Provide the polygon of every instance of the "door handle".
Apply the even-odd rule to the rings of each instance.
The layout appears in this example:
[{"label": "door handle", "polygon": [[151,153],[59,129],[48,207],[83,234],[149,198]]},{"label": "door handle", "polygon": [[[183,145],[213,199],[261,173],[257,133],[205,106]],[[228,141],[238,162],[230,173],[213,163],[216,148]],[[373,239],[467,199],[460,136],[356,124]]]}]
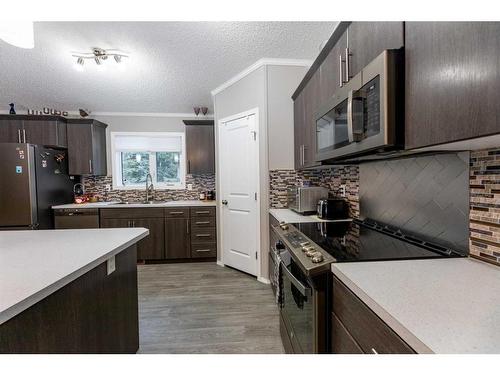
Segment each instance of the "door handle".
[{"label": "door handle", "polygon": [[89,159],[89,169],[91,175],[93,172],[92,161],[93,160]]},{"label": "door handle", "polygon": [[342,57],[342,54],[340,54],[339,57],[339,87],[343,87],[344,83],[344,71],[343,67],[344,61]]},{"label": "door handle", "polygon": [[23,129],[23,139],[24,141],[22,142],[27,143],[26,131],[27,130]]},{"label": "door handle", "polygon": [[222,200],[222,204],[224,205],[228,205],[228,201],[226,200]]},{"label": "door handle", "polygon": [[349,47],[346,47],[345,54],[346,54],[345,63],[346,69],[345,67],[346,77],[345,81],[348,82],[350,79],[350,67],[349,69],[350,61],[350,56],[352,56],[352,54],[350,52]]},{"label": "door handle", "polygon": [[353,102],[353,96],[354,92],[353,90],[349,90],[348,94],[347,111],[347,120],[348,136],[348,140],[350,144],[354,141],[353,126],[353,115],[352,117],[353,112],[352,108]]},{"label": "door handle", "polygon": [[191,172],[191,163],[189,159],[188,161],[188,174],[192,173]]},{"label": "door handle", "polygon": [[19,129],[17,129],[18,135],[18,143],[22,143],[21,138],[21,130]]},{"label": "door handle", "polygon": [[282,261],[280,264],[283,273],[297,289],[303,296],[308,297],[306,296],[311,296],[312,294],[311,288],[308,287],[302,284],[288,269],[284,264]]}]

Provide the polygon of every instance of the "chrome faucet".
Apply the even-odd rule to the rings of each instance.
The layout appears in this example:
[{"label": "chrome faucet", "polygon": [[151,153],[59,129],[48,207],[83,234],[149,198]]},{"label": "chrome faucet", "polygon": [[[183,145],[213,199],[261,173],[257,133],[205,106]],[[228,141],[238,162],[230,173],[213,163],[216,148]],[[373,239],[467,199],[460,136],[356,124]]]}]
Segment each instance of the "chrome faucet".
[{"label": "chrome faucet", "polygon": [[[151,196],[154,200],[154,187],[152,177],[150,173],[148,173],[146,177],[146,203],[148,203],[150,199],[150,193],[151,191]],[[148,184],[148,180],[152,181],[150,182],[152,183]]]}]

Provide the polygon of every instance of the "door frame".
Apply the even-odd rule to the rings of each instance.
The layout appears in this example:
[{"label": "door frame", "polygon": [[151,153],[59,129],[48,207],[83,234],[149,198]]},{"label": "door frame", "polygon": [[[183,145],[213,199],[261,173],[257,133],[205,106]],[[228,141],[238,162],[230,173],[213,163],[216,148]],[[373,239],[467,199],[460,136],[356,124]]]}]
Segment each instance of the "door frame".
[{"label": "door frame", "polygon": [[257,167],[255,171],[256,175],[255,178],[257,198],[256,203],[256,245],[257,257],[256,261],[257,265],[257,269],[256,276],[258,280],[261,276],[261,260],[262,256],[261,241],[261,227],[260,223],[261,211],[260,203],[261,203],[261,184],[260,141],[261,122],[259,115],[259,110],[257,107],[252,109],[222,118],[217,120],[216,138],[217,146],[217,156],[216,171],[217,189],[219,193],[219,199],[217,199],[217,213],[220,213],[220,217],[217,234],[218,251],[220,254],[220,259],[216,261],[218,265],[223,266],[225,265],[224,260],[223,237],[224,238],[223,214],[222,195],[221,197],[222,185],[220,169],[220,156],[221,144],[220,129],[223,124],[228,122],[252,115],[255,115],[255,126],[256,138],[255,143],[257,159]]}]

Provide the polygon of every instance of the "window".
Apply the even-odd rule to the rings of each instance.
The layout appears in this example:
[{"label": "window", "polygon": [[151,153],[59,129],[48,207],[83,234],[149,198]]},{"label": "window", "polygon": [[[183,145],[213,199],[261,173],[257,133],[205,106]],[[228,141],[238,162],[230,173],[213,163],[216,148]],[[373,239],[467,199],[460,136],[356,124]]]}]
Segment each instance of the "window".
[{"label": "window", "polygon": [[132,133],[112,132],[111,136],[113,180],[113,189],[141,189],[145,188],[147,173],[151,174],[155,188],[164,189],[183,189],[185,185],[185,140],[184,133]]}]

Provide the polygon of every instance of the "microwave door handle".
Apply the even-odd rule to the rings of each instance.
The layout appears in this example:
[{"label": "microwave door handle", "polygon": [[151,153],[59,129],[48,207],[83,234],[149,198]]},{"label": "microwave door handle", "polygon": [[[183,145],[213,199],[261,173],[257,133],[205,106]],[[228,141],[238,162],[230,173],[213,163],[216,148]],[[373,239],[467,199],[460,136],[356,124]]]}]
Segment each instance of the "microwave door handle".
[{"label": "microwave door handle", "polygon": [[306,297],[312,295],[311,288],[305,286],[291,273],[283,262],[281,262],[281,268],[283,273],[297,289],[302,295]]},{"label": "microwave door handle", "polygon": [[354,142],[353,123],[353,100],[354,92],[353,90],[349,90],[348,94],[347,111],[347,121],[348,139],[349,143],[350,143]]}]

